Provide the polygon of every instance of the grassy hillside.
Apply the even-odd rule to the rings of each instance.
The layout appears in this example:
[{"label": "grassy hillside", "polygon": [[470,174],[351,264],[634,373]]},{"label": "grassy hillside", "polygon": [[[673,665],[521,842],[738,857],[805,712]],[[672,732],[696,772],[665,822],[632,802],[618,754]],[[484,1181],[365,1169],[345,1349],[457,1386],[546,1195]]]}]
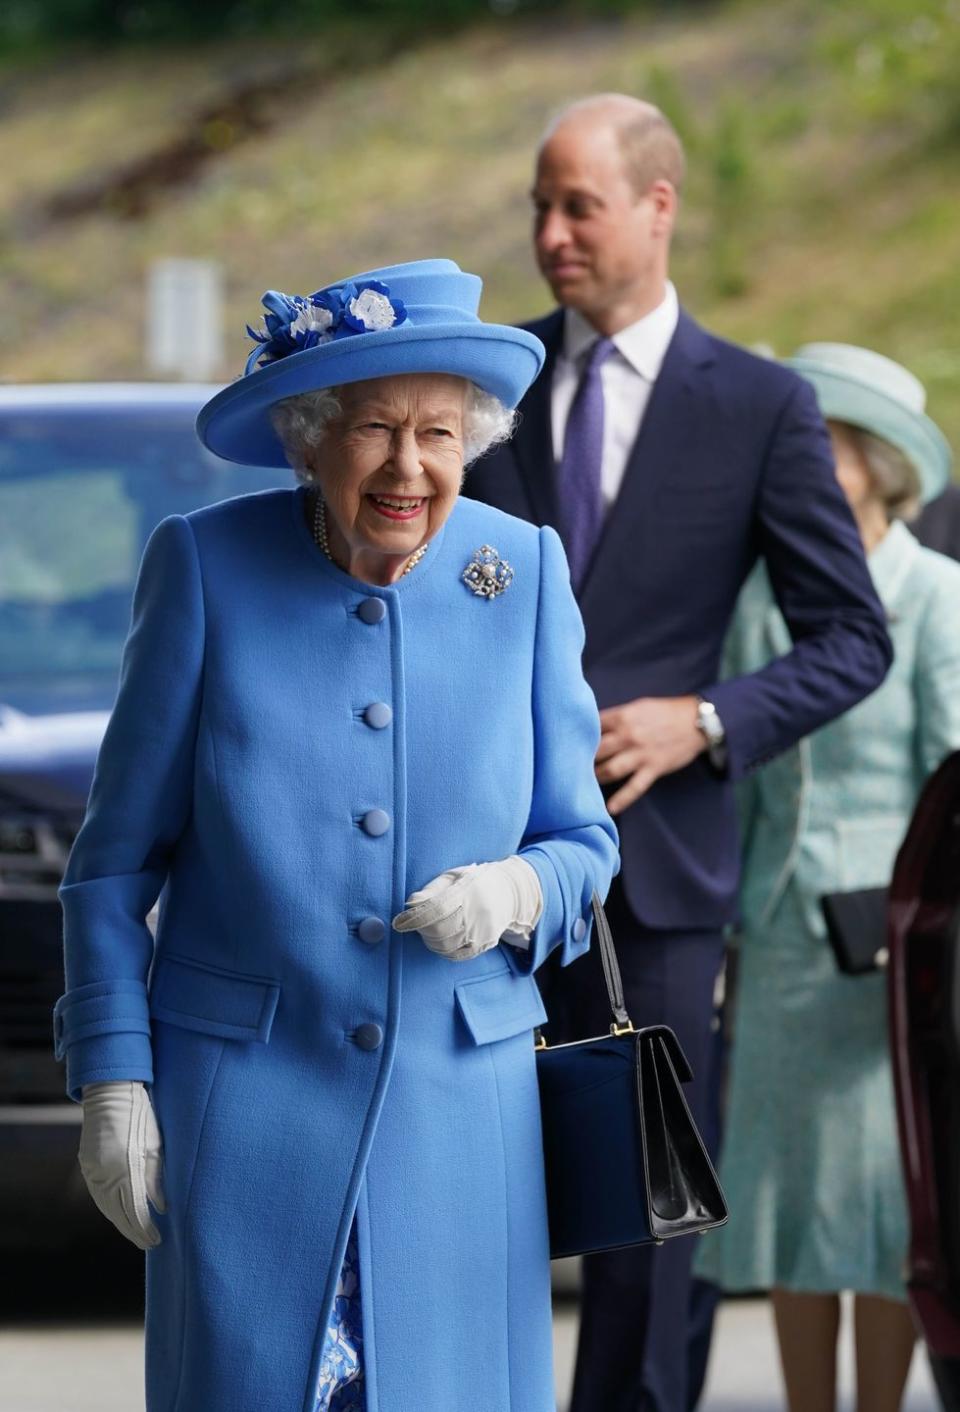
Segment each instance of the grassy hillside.
[{"label": "grassy hillside", "polygon": [[651,17],[638,11],[617,19],[540,23],[507,17],[415,49],[390,42],[382,32],[346,30],[309,41],[76,56],[0,72],[0,277],[3,293],[0,377],[17,380],[141,376],[145,271],[161,255],[215,256],[225,266],[229,296],[227,377],[240,370],[245,353],[244,323],[256,315],[265,286],[305,291],[354,269],[427,254],[448,254],[485,276],[487,315],[512,320],[543,310],[549,302],[529,255],[527,201],[532,147],[549,112],[570,97],[601,88],[647,94],[666,106],[688,143],[691,171],[676,250],[675,275],[686,306],[720,333],[785,352],[802,340],[832,338],[864,342],[905,360],[930,385],[931,407],[960,449],[960,7],[960,0],[881,0],[741,2]]}]

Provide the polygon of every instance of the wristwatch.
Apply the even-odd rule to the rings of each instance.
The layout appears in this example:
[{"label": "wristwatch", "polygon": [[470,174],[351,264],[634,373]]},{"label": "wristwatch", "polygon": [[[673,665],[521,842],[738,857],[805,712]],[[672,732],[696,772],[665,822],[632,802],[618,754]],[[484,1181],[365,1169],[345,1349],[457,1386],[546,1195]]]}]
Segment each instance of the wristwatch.
[{"label": "wristwatch", "polygon": [[727,761],[726,736],[722,722],[713,703],[698,695],[697,706],[696,725],[707,741],[707,756],[712,766],[718,770],[725,770]]}]

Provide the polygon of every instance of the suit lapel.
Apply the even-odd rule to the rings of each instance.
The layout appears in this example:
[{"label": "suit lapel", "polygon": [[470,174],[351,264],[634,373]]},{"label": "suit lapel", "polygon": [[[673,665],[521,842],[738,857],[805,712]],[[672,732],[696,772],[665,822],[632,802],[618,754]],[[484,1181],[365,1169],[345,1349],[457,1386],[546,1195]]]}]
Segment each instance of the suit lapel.
[{"label": "suit lapel", "polygon": [[559,531],[559,513],[554,481],[554,458],[552,436],[552,376],[562,339],[563,311],[557,310],[545,319],[527,327],[542,340],[546,349],[546,361],[543,369],[520,406],[520,421],[512,442],[521,477],[530,505],[534,522],[541,525],[549,525]]},{"label": "suit lapel", "polygon": [[591,611],[602,618],[611,594],[616,594],[617,563],[635,542],[638,516],[649,515],[659,487],[684,460],[693,447],[697,428],[694,404],[714,355],[710,341],[701,328],[681,310],[678,325],[650,394],[640,429],[629,457],[617,499],[610,508],[580,593],[582,613],[588,624]]}]

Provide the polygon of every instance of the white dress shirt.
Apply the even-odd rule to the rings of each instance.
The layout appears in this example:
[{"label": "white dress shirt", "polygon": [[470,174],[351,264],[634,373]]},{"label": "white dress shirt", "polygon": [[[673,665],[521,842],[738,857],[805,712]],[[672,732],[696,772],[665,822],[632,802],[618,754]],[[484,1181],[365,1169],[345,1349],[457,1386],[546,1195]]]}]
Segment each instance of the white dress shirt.
[{"label": "white dress shirt", "polygon": [[[652,388],[679,319],[679,304],[674,286],[668,281],[664,299],[656,309],[612,336],[615,348],[600,368],[604,395],[604,428],[601,470],[601,491],[605,508],[609,508],[619,492],[630,451],[634,446]],[[566,424],[584,364],[584,355],[599,334],[576,310],[566,310],[562,350],[557,359],[552,380],[552,429],[554,456],[561,460]]]}]

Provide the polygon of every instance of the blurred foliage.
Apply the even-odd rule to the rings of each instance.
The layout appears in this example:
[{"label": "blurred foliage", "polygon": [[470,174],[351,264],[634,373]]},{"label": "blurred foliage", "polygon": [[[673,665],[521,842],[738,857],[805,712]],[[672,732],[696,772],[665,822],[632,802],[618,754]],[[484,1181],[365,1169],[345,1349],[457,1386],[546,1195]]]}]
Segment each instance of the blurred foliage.
[{"label": "blurred foliage", "polygon": [[873,0],[848,6],[833,0],[831,21],[818,48],[824,62],[847,76],[850,86],[851,114],[878,123],[906,122],[915,130],[918,124],[949,142],[960,139],[960,0],[913,0],[906,6],[899,0]]},{"label": "blurred foliage", "polygon": [[[356,269],[427,255],[449,255],[483,275],[485,315],[510,322],[547,309],[550,299],[530,257],[528,203],[532,155],[546,120],[564,103],[587,92],[615,89],[649,97],[666,111],[685,141],[689,167],[674,250],[673,273],[685,305],[725,337],[787,353],[803,341],[829,339],[866,344],[907,363],[928,385],[930,409],[960,449],[960,224],[956,213],[960,148],[960,0],[717,0],[709,5],[581,0],[539,15],[547,0],[446,2],[435,10],[456,27],[368,24],[367,16],[400,16],[401,0],[352,0],[351,19],[312,35],[262,34],[186,43],[138,44],[0,65],[5,160],[0,172],[0,276],[5,290],[0,379],[142,377],[145,279],[152,260],[169,255],[216,259],[223,267],[228,292],[226,378],[243,365],[243,322],[255,319],[264,287],[309,290]],[[277,14],[333,13],[334,0],[289,0]],[[3,16],[23,0],[0,0]]]},{"label": "blurred foliage", "polygon": [[536,17],[557,11],[574,16],[618,15],[641,9],[697,7],[697,0],[610,0],[282,0],[138,0],[4,0],[0,12],[0,51],[78,42],[137,42],[198,37],[227,39],[263,33],[306,35],[343,22],[384,27],[406,33],[455,27],[491,16]]},{"label": "blurred foliage", "polygon": [[748,116],[739,101],[727,100],[720,107],[707,149],[707,155],[713,186],[713,208],[715,237],[710,248],[714,290],[722,297],[734,297],[743,293],[748,286],[748,248],[745,237],[749,227],[755,179],[750,144]]}]

